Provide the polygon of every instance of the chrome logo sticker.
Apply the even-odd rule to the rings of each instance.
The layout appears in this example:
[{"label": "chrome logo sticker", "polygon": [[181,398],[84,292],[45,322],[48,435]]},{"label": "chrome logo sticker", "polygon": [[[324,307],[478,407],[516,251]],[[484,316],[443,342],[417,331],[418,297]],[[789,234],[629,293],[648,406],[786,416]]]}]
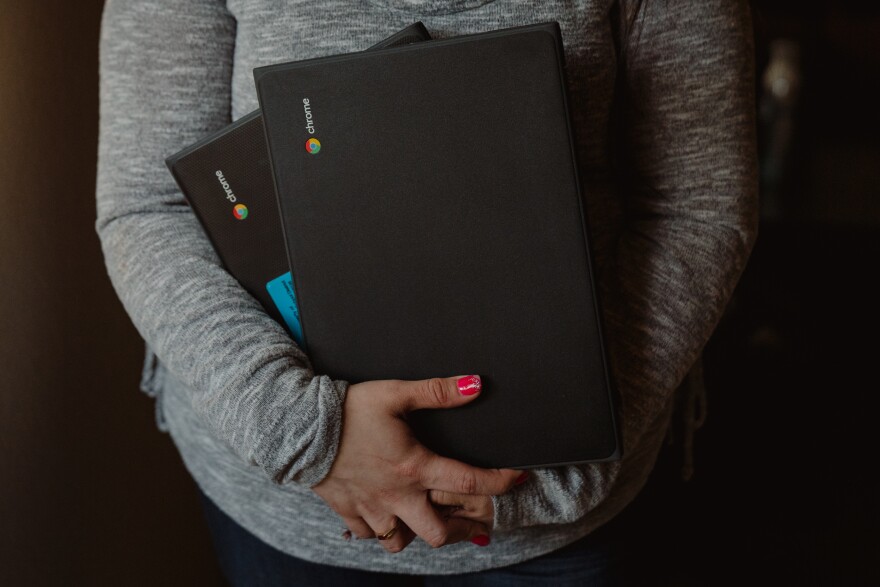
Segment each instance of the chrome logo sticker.
[{"label": "chrome logo sticker", "polygon": [[305,147],[307,152],[313,155],[318,153],[321,148],[321,144],[319,140],[314,138],[309,138],[306,142]]},{"label": "chrome logo sticker", "polygon": [[233,214],[238,220],[242,220],[246,219],[249,213],[248,208],[243,204],[237,204],[233,209]]}]

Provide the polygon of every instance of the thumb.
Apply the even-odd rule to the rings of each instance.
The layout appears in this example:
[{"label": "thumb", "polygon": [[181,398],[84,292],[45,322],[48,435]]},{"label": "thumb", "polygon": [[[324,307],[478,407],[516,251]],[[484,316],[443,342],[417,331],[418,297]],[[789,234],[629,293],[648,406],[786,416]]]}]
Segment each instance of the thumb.
[{"label": "thumb", "polygon": [[464,404],[478,396],[482,388],[482,383],[479,375],[466,375],[442,378],[433,378],[422,380],[406,382],[401,399],[403,403],[402,408],[404,412],[427,408],[435,409],[456,407]]}]

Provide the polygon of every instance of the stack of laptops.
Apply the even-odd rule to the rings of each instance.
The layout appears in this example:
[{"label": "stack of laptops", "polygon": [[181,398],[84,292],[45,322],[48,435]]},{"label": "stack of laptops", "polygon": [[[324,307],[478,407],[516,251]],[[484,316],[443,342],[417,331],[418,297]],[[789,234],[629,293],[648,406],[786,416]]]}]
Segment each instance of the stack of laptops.
[{"label": "stack of laptops", "polygon": [[353,383],[381,379],[416,379],[474,373],[482,376],[483,392],[478,400],[453,410],[420,410],[407,417],[419,440],[438,453],[480,466],[525,468],[613,460],[620,456],[613,397],[603,344],[566,93],[563,47],[558,23],[546,23],[432,41],[420,22],[367,51],[262,67],[253,71],[261,109],[168,159],[168,165],[226,267],[307,352],[316,372]]}]

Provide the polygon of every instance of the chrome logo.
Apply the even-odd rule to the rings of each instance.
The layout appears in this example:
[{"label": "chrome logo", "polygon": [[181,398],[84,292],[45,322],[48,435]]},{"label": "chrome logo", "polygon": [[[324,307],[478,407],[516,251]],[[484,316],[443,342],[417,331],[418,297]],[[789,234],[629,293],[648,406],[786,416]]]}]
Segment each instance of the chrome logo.
[{"label": "chrome logo", "polygon": [[233,209],[233,214],[237,219],[242,220],[246,219],[249,212],[247,207],[243,204],[237,204]]},{"label": "chrome logo", "polygon": [[305,147],[307,152],[311,154],[316,154],[320,151],[321,147],[320,141],[314,138],[309,138],[306,142]]}]

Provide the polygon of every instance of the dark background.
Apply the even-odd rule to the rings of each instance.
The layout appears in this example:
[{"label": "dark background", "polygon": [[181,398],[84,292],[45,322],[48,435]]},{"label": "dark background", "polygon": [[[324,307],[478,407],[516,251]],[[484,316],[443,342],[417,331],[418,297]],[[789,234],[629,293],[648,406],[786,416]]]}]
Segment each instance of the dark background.
[{"label": "dark background", "polygon": [[[666,448],[647,492],[626,513],[642,530],[631,537],[655,585],[762,584],[847,585],[880,584],[877,485],[873,471],[876,429],[874,365],[878,363],[876,281],[880,257],[880,115],[880,10],[860,2],[759,2],[755,3],[762,176],[762,223],[754,254],[727,313],[704,354],[709,416],[696,438],[696,473],[689,483],[678,482],[678,445]],[[97,120],[97,48],[101,1],[0,2],[0,374],[0,585],[222,585],[192,483],[168,437],[155,430],[151,401],[136,390],[143,345],[109,285],[93,226]]]}]

